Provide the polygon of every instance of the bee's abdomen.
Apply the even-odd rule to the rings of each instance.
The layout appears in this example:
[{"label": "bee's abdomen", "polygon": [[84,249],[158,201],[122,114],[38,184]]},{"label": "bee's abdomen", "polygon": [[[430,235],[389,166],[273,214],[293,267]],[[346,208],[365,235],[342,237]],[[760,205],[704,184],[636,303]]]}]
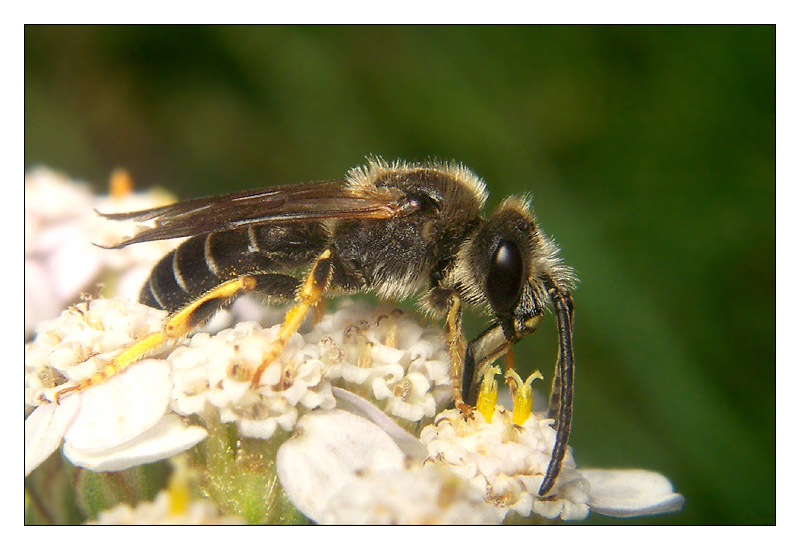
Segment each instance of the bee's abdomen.
[{"label": "bee's abdomen", "polygon": [[293,224],[289,226],[252,227],[201,235],[189,238],[157,263],[141,292],[139,302],[149,306],[175,312],[222,283],[246,274],[258,274],[259,288],[272,298],[283,300],[292,297],[294,279],[281,273],[312,261],[325,246],[326,236],[322,227],[316,224]]},{"label": "bee's abdomen", "polygon": [[[153,280],[164,281],[168,281],[174,278],[172,271],[172,265],[176,251],[173,250],[159,261],[151,272],[149,279],[145,283],[140,293],[139,302],[147,306],[159,309],[166,309],[172,312],[178,308],[168,307],[167,303],[174,303],[172,296],[177,292],[179,295],[182,291],[178,288],[173,288],[173,293],[164,293],[163,291],[158,299],[153,291]],[[170,282],[166,286],[178,287]]]},{"label": "bee's abdomen", "polygon": [[153,270],[140,295],[140,303],[173,312],[225,281],[247,272],[257,269],[256,258],[248,250],[247,231],[227,231],[193,237],[184,242],[160,260]]},{"label": "bee's abdomen", "polygon": [[[247,261],[247,246],[242,247],[238,231],[227,231],[222,233],[213,233],[190,238],[160,260],[153,270],[139,297],[139,301],[143,304],[172,312],[176,311],[194,299],[223,282],[229,275],[234,276],[238,268],[244,268]],[[227,244],[230,248],[226,251],[222,250],[221,244]]]}]

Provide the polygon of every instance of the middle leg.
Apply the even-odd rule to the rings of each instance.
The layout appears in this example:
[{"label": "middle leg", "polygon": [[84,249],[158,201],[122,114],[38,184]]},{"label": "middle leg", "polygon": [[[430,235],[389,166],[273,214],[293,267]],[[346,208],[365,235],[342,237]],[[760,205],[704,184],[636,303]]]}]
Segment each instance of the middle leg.
[{"label": "middle leg", "polygon": [[290,338],[299,328],[309,310],[317,306],[320,302],[331,278],[331,249],[326,249],[317,259],[305,279],[296,296],[296,305],[288,311],[282,324],[277,339],[275,340],[251,379],[251,386],[256,387],[260,384],[260,380],[264,371],[273,361],[279,357]]}]

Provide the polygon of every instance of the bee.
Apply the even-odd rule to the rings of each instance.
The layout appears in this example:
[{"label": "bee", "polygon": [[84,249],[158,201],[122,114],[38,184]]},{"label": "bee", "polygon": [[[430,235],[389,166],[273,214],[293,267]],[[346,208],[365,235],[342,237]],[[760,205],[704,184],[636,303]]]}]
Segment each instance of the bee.
[{"label": "bee", "polygon": [[[453,377],[455,404],[466,413],[475,402],[477,383],[490,363],[510,350],[512,344],[536,329],[548,308],[555,312],[559,335],[558,354],[548,413],[555,421],[556,441],[539,494],[544,496],[553,486],[566,451],[572,415],[573,375],[572,329],[574,273],[564,263],[555,244],[540,229],[525,198],[507,197],[488,218],[481,214],[487,198],[485,182],[461,164],[388,162],[371,158],[365,166],[351,169],[346,178],[194,199],[144,211],[103,215],[112,220],[130,220],[142,224],[133,236],[111,247],[117,248],[148,241],[189,237],[157,263],[141,292],[140,303],[170,312],[163,331],[127,354],[130,358],[166,339],[184,335],[243,292],[258,292],[275,302],[293,301],[276,341],[251,379],[256,386],[264,369],[276,358],[309,311],[327,294],[373,293],[389,301],[418,296],[422,311],[444,318]],[[487,329],[467,344],[461,328],[462,307],[484,311],[492,320]],[[106,376],[125,365],[110,366]]]}]

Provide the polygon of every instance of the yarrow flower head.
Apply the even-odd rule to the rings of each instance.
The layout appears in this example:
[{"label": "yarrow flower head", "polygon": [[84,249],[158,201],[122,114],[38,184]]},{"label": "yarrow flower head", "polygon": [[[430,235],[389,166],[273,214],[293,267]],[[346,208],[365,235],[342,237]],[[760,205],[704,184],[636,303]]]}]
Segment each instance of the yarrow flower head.
[{"label": "yarrow flower head", "polygon": [[88,523],[96,525],[238,525],[246,523],[245,518],[221,514],[217,508],[208,500],[200,500],[187,503],[185,509],[175,510],[175,505],[171,496],[167,491],[163,491],[151,502],[143,502],[133,506],[124,503],[102,512],[98,515],[97,519]]},{"label": "yarrow flower head", "polygon": [[172,471],[167,487],[158,492],[152,500],[143,500],[132,505],[126,502],[100,511],[96,518],[87,522],[88,524],[103,525],[238,525],[246,523],[245,517],[223,513],[210,499],[192,494],[191,480],[192,474],[185,459],[176,458],[170,460]]},{"label": "yarrow flower head", "polygon": [[[274,440],[275,467],[285,497],[312,521],[331,523],[499,523],[512,511],[520,516],[538,515],[550,519],[581,520],[592,510],[614,515],[663,512],[678,508],[683,500],[660,475],[647,472],[579,471],[569,451],[553,490],[545,497],[537,496],[556,436],[551,420],[531,412],[527,397],[532,379],[516,382],[515,407],[527,408],[521,415],[493,403],[494,384],[484,384],[480,406],[469,417],[454,409],[441,410],[444,390],[448,384],[446,347],[439,328],[419,325],[415,317],[383,306],[372,308],[348,302],[290,338],[281,356],[266,368],[256,388],[249,379],[277,334],[278,327],[263,328],[256,322],[243,322],[212,335],[204,332],[165,343],[146,358],[80,392],[73,393],[56,402],[54,396],[61,389],[103,373],[107,362],[162,326],[165,313],[120,299],[98,299],[68,308],[58,319],[42,324],[36,339],[26,346],[26,402],[35,408],[26,420],[26,472],[31,472],[64,442],[64,455],[74,464],[96,471],[122,470],[179,454],[207,439],[215,425],[232,425],[239,440]],[[648,491],[631,489],[648,485]]]},{"label": "yarrow flower head", "polygon": [[450,410],[443,411],[432,425],[425,427],[421,434],[421,441],[427,446],[430,463],[445,465],[457,475],[478,488],[488,501],[507,511],[513,511],[522,516],[529,516],[532,512],[549,519],[559,518],[567,520],[583,519],[589,514],[589,485],[577,472],[571,452],[566,455],[555,487],[546,498],[539,498],[538,493],[549,463],[551,450],[555,442],[555,431],[552,427],[553,420],[532,414],[521,426],[512,422],[512,412],[498,406],[491,422],[487,422],[481,413],[466,418],[460,411]]},{"label": "yarrow flower head", "polygon": [[188,344],[175,350],[167,359],[173,370],[172,410],[181,415],[202,414],[206,407],[210,406],[217,410],[222,422],[235,422],[241,436],[269,439],[278,427],[291,432],[301,411],[319,408],[331,409],[335,406],[330,382],[323,377],[328,368],[320,359],[320,352],[317,346],[307,343],[301,335],[297,334],[289,340],[280,357],[266,368],[256,388],[251,387],[251,376],[276,338],[279,326],[264,329],[254,322],[242,322],[213,336],[202,332],[193,336]]},{"label": "yarrow flower head", "polygon": [[75,464],[99,471],[118,470],[167,457],[189,448],[205,437],[205,430],[198,426],[189,426],[168,411],[171,383],[171,368],[165,360],[149,359],[138,362],[123,372],[82,392],[68,395],[56,403],[57,391],[101,374],[107,362],[138,339],[160,329],[166,313],[120,299],[91,301],[68,308],[59,318],[41,325],[41,331],[33,342],[26,345],[26,404],[38,406],[26,419],[26,473],[30,472],[50,455],[64,441],[64,454]]},{"label": "yarrow flower head", "polygon": [[450,377],[448,351],[441,329],[434,325],[420,326],[417,316],[384,306],[366,312],[362,307],[344,307],[326,317],[314,327],[306,339],[319,347],[322,359],[329,367],[328,378],[339,386],[379,403],[386,413],[400,420],[415,422],[432,418],[452,397],[452,382]]},{"label": "yarrow flower head", "polygon": [[503,513],[486,501],[483,494],[447,470],[436,471],[429,468],[406,467],[363,472],[329,499],[320,515],[320,524],[358,524],[407,525],[498,524],[502,518]]}]

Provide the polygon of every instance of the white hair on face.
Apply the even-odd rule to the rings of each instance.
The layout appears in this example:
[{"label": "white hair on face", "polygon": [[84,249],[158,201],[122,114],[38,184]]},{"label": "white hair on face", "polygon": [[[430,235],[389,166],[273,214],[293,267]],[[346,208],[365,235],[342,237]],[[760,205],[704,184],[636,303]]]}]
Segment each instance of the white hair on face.
[{"label": "white hair on face", "polygon": [[[531,196],[508,196],[502,201],[493,215],[509,210],[514,211],[522,218],[530,222],[533,228],[529,245],[530,254],[525,277],[527,284],[523,289],[521,302],[535,299],[537,303],[547,307],[551,304],[545,285],[545,280],[548,276],[558,288],[565,291],[572,290],[578,280],[572,269],[564,263],[558,247],[552,239],[542,232],[536,220],[531,207]],[[488,314],[492,314],[484,291],[485,281],[478,278],[478,271],[474,264],[476,233],[464,240],[458,250],[455,268],[449,275],[444,284],[450,288],[458,288],[464,301]]]}]

